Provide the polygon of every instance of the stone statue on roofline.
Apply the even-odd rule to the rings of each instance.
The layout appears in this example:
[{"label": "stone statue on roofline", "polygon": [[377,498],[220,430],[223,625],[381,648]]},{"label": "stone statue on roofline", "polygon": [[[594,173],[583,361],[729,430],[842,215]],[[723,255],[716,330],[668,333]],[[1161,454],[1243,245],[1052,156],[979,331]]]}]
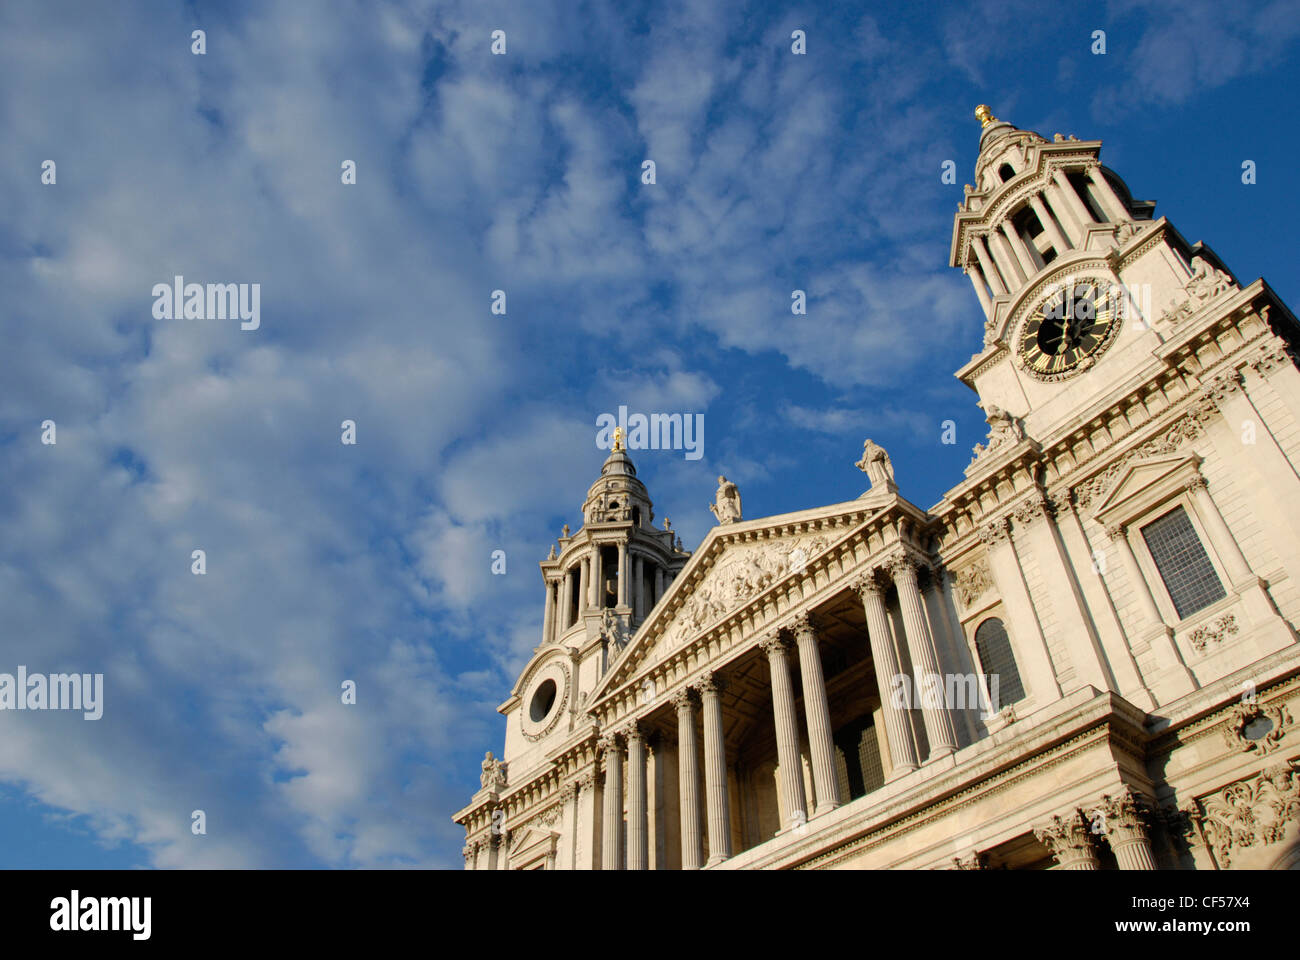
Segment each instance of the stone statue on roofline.
[{"label": "stone statue on roofline", "polygon": [[718,476],[719,485],[715,495],[715,503],[708,506],[719,524],[728,524],[742,519],[741,497],[735,484],[727,480],[726,476]]},{"label": "stone statue on roofline", "polygon": [[862,458],[855,465],[868,476],[871,485],[868,492],[883,490],[893,493],[897,491],[892,464],[885,449],[870,439],[865,439]]}]

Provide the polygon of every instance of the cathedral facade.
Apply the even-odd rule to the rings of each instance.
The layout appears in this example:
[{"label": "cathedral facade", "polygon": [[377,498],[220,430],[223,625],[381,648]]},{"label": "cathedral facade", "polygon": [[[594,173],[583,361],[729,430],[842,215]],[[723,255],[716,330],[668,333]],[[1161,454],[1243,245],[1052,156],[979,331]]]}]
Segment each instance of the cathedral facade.
[{"label": "cathedral facade", "polygon": [[886,450],[868,440],[859,463],[871,486],[859,499],[777,516],[745,520],[736,484],[720,477],[712,532],[688,555],[666,521],[657,529],[651,498],[618,440],[583,502],[581,528],[562,537],[541,566],[546,592],[541,642],[504,703],[505,752],[484,758],[480,790],[454,818],[465,827],[467,869],[936,868],[987,869],[1221,869],[1300,868],[1300,508],[1300,326],[1263,279],[1243,285],[1206,245],[1189,243],[1100,160],[1101,142],[1022,131],[980,107],[980,155],[955,220],[949,265],[967,273],[985,315],[983,349],[955,374],[976,392],[990,428],[960,482],[928,510],[903,498]]}]

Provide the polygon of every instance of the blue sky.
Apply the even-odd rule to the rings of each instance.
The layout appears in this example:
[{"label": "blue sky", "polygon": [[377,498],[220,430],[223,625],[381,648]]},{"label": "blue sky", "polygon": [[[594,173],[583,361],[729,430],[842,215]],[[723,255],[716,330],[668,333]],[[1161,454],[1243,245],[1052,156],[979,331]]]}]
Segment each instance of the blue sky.
[{"label": "blue sky", "polygon": [[[868,435],[889,449],[904,496],[927,507],[957,482],[985,428],[973,394],[950,376],[981,346],[982,317],[967,279],[946,266],[953,215],[976,158],[978,102],[1023,128],[1106,140],[1102,159],[1191,239],[1209,242],[1245,283],[1262,275],[1295,306],[1300,3],[912,4],[898,10],[853,3],[473,3],[227,4],[9,2],[0,7],[0,325],[0,670],[103,672],[104,718],[50,712],[0,712],[0,866],[315,867],[460,866],[461,831],[448,818],[477,788],[478,760],[504,738],[498,706],[541,634],[540,560],[599,470],[595,417],[618,409],[705,414],[705,456],[690,462],[677,450],[633,453],[657,506],[692,549],[707,533],[716,475],[736,481],[749,518],[851,499],[867,485],[853,465]],[[243,332],[235,320],[154,320],[151,288],[179,274],[194,282],[261,283],[261,329]],[[807,317],[788,310],[794,288],[808,291]],[[206,550],[207,575],[191,575],[191,550]],[[357,445],[340,444],[342,420],[357,421]],[[790,54],[793,29],[807,31],[807,55]],[[958,423],[957,445],[939,443],[944,419]],[[357,705],[340,704],[340,683],[357,682]],[[507,315],[489,312],[494,289],[507,291]],[[191,54],[191,30],[206,30],[206,55]],[[494,549],[506,550],[507,575],[490,574]],[[356,161],[357,184],[340,184],[342,161]],[[57,422],[57,445],[39,442],[45,419]],[[488,52],[495,29],[506,31],[507,54]],[[207,835],[190,833],[194,809],[206,811]],[[58,183],[41,185],[41,162],[53,159]],[[639,182],[644,159],[656,161],[656,184]],[[1106,30],[1107,54],[1090,53],[1096,29]],[[1246,159],[1257,163],[1257,184],[1240,183]],[[957,162],[957,184],[940,182],[947,159]]]}]

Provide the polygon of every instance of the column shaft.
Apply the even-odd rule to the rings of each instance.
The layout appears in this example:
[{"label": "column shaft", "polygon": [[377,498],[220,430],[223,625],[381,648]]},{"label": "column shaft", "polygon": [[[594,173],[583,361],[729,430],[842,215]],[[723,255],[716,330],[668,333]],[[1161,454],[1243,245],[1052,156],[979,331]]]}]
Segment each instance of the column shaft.
[{"label": "column shaft", "polygon": [[997,267],[994,263],[986,246],[984,238],[979,236],[973,236],[971,242],[971,246],[975,253],[980,265],[994,295],[1003,295],[1007,293],[1009,288],[1007,281],[1001,276]]},{"label": "column shaft", "polygon": [[554,642],[554,597],[555,587],[552,581],[546,580],[546,596],[544,612],[543,639],[543,646]]},{"label": "column shaft", "polygon": [[1034,194],[1029,197],[1032,208],[1051,239],[1057,255],[1060,256],[1067,252],[1071,247],[1069,242],[1060,229],[1039,194]]},{"label": "column shaft", "polygon": [[640,730],[633,728],[627,733],[628,755],[628,785],[627,818],[628,829],[627,846],[627,870],[648,870],[648,839],[646,757],[645,740]]},{"label": "column shaft", "polygon": [[732,854],[724,733],[722,722],[721,692],[719,682],[714,678],[706,678],[697,685],[703,705],[706,798],[708,818],[709,855],[708,867],[730,858]]},{"label": "column shaft", "polygon": [[815,628],[805,615],[795,622],[795,632],[798,648],[806,719],[816,795],[816,815],[820,815],[838,807],[842,802],[835,762],[835,750],[832,737],[831,721],[823,671]]},{"label": "column shaft", "polygon": [[628,582],[630,578],[628,568],[629,557],[626,543],[619,543],[618,548],[618,585],[617,594],[619,607],[628,607]]},{"label": "column shaft", "polygon": [[699,790],[699,772],[695,731],[694,702],[690,691],[683,691],[673,700],[677,708],[678,727],[679,789],[682,870],[699,869],[704,863]]},{"label": "column shaft", "polygon": [[892,684],[895,678],[901,676],[901,669],[895,652],[889,620],[884,600],[884,588],[873,576],[858,583],[858,591],[862,600],[867,621],[870,647],[873,659],[891,762],[896,775],[902,775],[916,769],[918,764],[909,717],[906,711],[894,703]]},{"label": "column shaft", "polygon": [[939,705],[934,703],[934,691],[943,692],[946,688],[924,610],[918,584],[916,568],[909,559],[903,558],[893,564],[892,569],[900,600],[908,648],[916,675],[916,684],[930,749],[928,760],[947,755],[955,751],[957,743],[954,724],[941,696]]},{"label": "column shaft", "polygon": [[771,682],[782,804],[784,819],[778,832],[782,833],[800,827],[808,818],[799,748],[799,733],[793,686],[791,681],[787,656],[788,644],[778,636],[773,635],[763,641],[763,648],[767,655]]},{"label": "column shaft", "polygon": [[982,308],[987,316],[992,316],[992,304],[983,279],[982,271],[978,265],[972,265],[967,267],[965,271],[974,288]]},{"label": "column shaft", "polygon": [[602,870],[623,870],[623,779],[621,746],[611,737],[604,742],[605,769],[604,794],[604,814],[602,836]]}]

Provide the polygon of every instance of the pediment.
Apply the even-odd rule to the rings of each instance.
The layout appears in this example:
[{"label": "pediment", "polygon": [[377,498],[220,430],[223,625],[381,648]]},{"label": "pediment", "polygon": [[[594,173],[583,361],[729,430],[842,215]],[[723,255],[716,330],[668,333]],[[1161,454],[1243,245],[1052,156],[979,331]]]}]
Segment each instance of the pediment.
[{"label": "pediment", "polygon": [[509,854],[511,862],[526,866],[528,862],[546,857],[554,853],[557,841],[560,835],[556,830],[535,826],[530,824],[512,845]]},{"label": "pediment", "polygon": [[868,496],[818,510],[714,527],[594,691],[587,702],[593,703],[638,668],[658,661],[696,640],[720,621],[753,602],[857,529],[869,517],[902,503],[909,512],[921,513],[892,493],[883,497]]},{"label": "pediment", "polygon": [[1121,521],[1145,508],[1151,500],[1164,495],[1174,484],[1187,479],[1194,473],[1200,460],[1196,454],[1175,454],[1152,457],[1131,463],[1123,469],[1093,511],[1093,517],[1104,526]]}]

